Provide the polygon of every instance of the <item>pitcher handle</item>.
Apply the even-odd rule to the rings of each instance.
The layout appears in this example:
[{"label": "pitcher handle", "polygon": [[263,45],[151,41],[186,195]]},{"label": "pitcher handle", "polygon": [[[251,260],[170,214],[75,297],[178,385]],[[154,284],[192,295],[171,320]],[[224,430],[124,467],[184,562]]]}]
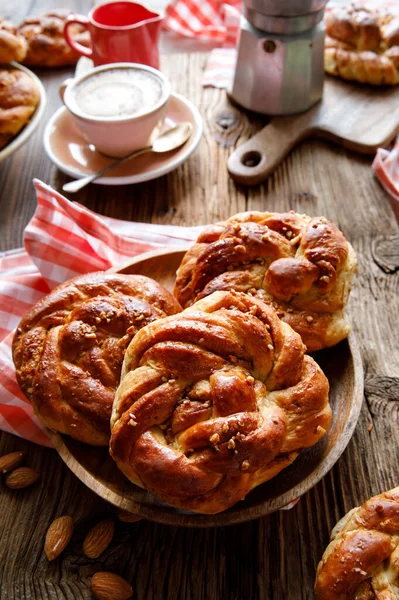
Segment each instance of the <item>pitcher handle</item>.
[{"label": "pitcher handle", "polygon": [[93,53],[92,49],[84,46],[78,42],[74,40],[70,34],[69,29],[72,24],[76,24],[80,25],[86,29],[88,29],[89,24],[89,20],[86,16],[82,15],[72,15],[68,16],[64,25],[64,35],[65,39],[69,46],[79,54],[87,57],[91,58]]}]

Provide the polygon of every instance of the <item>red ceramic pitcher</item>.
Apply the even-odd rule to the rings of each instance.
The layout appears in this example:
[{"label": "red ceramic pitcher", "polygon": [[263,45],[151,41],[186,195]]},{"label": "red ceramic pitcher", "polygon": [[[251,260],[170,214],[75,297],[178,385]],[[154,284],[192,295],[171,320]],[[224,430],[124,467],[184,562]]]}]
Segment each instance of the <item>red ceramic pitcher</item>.
[{"label": "red ceramic pitcher", "polygon": [[[141,4],[127,1],[121,2],[112,2],[99,5],[93,8],[87,17],[82,15],[71,15],[67,18],[64,29],[65,40],[76,52],[93,60],[95,66],[116,62],[129,62],[145,64],[157,69],[159,68],[159,59],[158,42],[163,16],[150,10]],[[88,29],[91,42],[88,48],[76,42],[70,29],[73,24],[78,24]]]}]

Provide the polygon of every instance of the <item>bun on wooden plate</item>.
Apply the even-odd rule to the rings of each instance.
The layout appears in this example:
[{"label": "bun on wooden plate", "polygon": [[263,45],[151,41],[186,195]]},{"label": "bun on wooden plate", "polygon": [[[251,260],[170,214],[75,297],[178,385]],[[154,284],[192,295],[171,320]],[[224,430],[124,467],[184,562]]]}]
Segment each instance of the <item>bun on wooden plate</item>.
[{"label": "bun on wooden plate", "polygon": [[295,460],[302,449],[313,445],[325,434],[330,425],[331,411],[328,401],[329,382],[315,361],[307,355],[300,336],[278,317],[274,310],[261,301],[246,294],[235,292],[216,292],[178,314],[153,322],[138,332],[126,351],[119,388],[116,393],[111,420],[111,454],[119,467],[131,481],[145,488],[161,500],[177,507],[201,513],[214,514],[226,509],[244,497],[254,487],[270,479]]},{"label": "bun on wooden plate", "polygon": [[326,12],[325,20],[327,34],[325,48],[325,69],[327,73],[346,79],[374,85],[393,85],[399,83],[399,14],[390,13],[389,9],[367,8],[353,4],[349,6],[338,6]]},{"label": "bun on wooden plate", "polygon": [[108,445],[110,430],[109,423],[115,390],[118,385],[125,350],[137,331],[152,321],[179,312],[181,308],[171,294],[152,279],[137,275],[125,275],[100,272],[77,277],[60,285],[28,311],[21,321],[15,333],[12,349],[18,383],[32,404],[36,414],[47,427],[70,435],[76,439],[92,445]]},{"label": "bun on wooden plate", "polygon": [[252,212],[240,213],[223,222],[207,227],[200,235],[196,242],[186,254],[178,270],[174,292],[181,305],[185,307],[215,291],[232,289],[256,295],[276,309],[279,316],[300,334],[309,351],[331,346],[346,338],[350,330],[350,326],[344,314],[353,276],[357,263],[355,252],[342,233],[335,225],[323,217],[313,218],[292,212],[286,213],[270,213]]},{"label": "bun on wooden plate", "polygon": [[8,63],[14,61],[20,62],[25,58],[27,50],[27,45],[25,39],[17,35],[16,34],[16,28],[14,25],[0,17],[0,64]]},{"label": "bun on wooden plate", "polygon": [[4,147],[15,135],[17,135],[28,122],[38,106],[40,98],[40,93],[37,85],[35,81],[31,76],[20,69],[4,67],[0,67],[0,149]]},{"label": "bun on wooden plate", "polygon": [[[66,19],[73,12],[67,9],[56,9],[40,17],[28,17],[17,27],[17,34],[27,41],[27,54],[22,63],[28,66],[45,67],[61,67],[75,64],[80,57],[67,43],[64,36],[64,26]],[[76,41],[85,46],[89,46],[89,34],[81,25],[71,26],[70,32]]]},{"label": "bun on wooden plate", "polygon": [[339,521],[332,531],[330,543],[323,555],[317,570],[315,589],[316,600],[397,600],[399,596],[399,487],[371,498],[360,507],[352,509]]}]

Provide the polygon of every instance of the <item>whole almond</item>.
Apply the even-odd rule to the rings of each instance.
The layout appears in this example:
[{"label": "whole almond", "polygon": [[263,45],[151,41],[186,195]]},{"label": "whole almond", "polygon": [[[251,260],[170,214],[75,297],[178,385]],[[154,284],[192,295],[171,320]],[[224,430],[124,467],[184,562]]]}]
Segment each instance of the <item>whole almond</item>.
[{"label": "whole almond", "polygon": [[74,527],[74,522],[72,516],[61,516],[54,520],[47,531],[44,548],[45,553],[49,561],[53,560],[61,554],[71,539]]},{"label": "whole almond", "polygon": [[12,489],[18,489],[27,487],[31,485],[37,481],[40,475],[33,469],[29,467],[21,467],[14,470],[7,475],[5,482],[8,487]]},{"label": "whole almond", "polygon": [[108,546],[112,539],[114,532],[114,520],[107,520],[101,521],[90,530],[85,539],[83,545],[83,553],[89,558],[98,558]]},{"label": "whole almond", "polygon": [[25,456],[25,453],[21,451],[17,451],[12,453],[7,454],[0,457],[0,473],[4,474],[9,472],[19,467],[22,463]]},{"label": "whole almond", "polygon": [[133,593],[132,587],[130,585],[125,579],[111,572],[98,572],[93,575],[91,582],[91,591],[94,597],[98,600],[127,600],[132,597]]},{"label": "whole almond", "polygon": [[119,520],[123,522],[136,522],[142,520],[142,516],[141,518],[140,516],[122,509],[118,509],[117,514]]}]

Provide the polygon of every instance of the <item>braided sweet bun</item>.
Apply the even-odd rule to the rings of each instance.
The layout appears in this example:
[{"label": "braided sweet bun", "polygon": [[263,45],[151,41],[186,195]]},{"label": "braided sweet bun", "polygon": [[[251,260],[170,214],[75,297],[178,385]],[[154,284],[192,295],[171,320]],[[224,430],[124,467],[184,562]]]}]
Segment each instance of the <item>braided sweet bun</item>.
[{"label": "braided sweet bun", "polygon": [[300,334],[309,351],[313,351],[336,344],[348,335],[350,327],[345,317],[344,312],[357,262],[354,250],[336,226],[323,217],[315,218],[290,212],[285,214],[253,212],[240,213],[225,221],[206,228],[192,247],[186,254],[178,270],[174,291],[175,296],[184,308],[197,300],[219,290],[232,289],[256,295],[275,307],[279,316]]},{"label": "braided sweet bun", "polygon": [[[56,9],[40,17],[28,17],[17,27],[17,34],[26,40],[27,46],[27,54],[22,63],[28,66],[47,67],[58,67],[74,65],[80,57],[67,43],[64,36],[64,25],[67,18],[73,12],[67,9]],[[85,46],[89,46],[89,34],[79,25],[75,25],[70,27],[70,32],[77,42]]]},{"label": "braided sweet bun", "polygon": [[331,411],[328,401],[328,381],[314,360],[308,355],[299,335],[277,317],[275,311],[259,300],[238,292],[216,292],[180,313],[152,323],[140,331],[128,347],[123,365],[120,385],[116,393],[111,420],[111,454],[119,467],[131,481],[143,487],[168,504],[200,513],[214,514],[226,509],[241,499],[254,487],[270,479],[295,460],[302,449],[314,445],[326,432],[330,425]]},{"label": "braided sweet bun", "polygon": [[30,75],[19,69],[4,67],[0,69],[0,148],[2,148],[14,137],[18,134],[29,121],[38,106],[40,98],[40,93],[37,84]]},{"label": "braided sweet bun", "polygon": [[25,58],[27,50],[27,45],[25,39],[17,35],[16,34],[16,29],[14,25],[0,17],[0,63],[3,64],[15,61],[20,62]]},{"label": "braided sweet bun", "polygon": [[352,509],[337,524],[331,533],[331,542],[324,553],[317,570],[315,589],[316,600],[397,600],[399,596],[399,487],[373,497],[360,507]]},{"label": "braided sweet bun", "polygon": [[110,430],[109,423],[115,391],[119,382],[124,353],[129,343],[139,329],[154,320],[181,311],[180,307],[171,294],[156,282],[146,277],[137,275],[122,275],[99,272],[77,277],[60,285],[35,305],[22,319],[15,333],[12,349],[18,383],[32,404],[36,414],[47,427],[70,435],[76,439],[92,445],[108,445]]},{"label": "braided sweet bun", "polygon": [[399,15],[390,13],[387,9],[370,9],[354,4],[327,10],[325,18],[327,34],[325,48],[325,69],[327,73],[346,79],[374,85],[396,85],[399,81]]}]

